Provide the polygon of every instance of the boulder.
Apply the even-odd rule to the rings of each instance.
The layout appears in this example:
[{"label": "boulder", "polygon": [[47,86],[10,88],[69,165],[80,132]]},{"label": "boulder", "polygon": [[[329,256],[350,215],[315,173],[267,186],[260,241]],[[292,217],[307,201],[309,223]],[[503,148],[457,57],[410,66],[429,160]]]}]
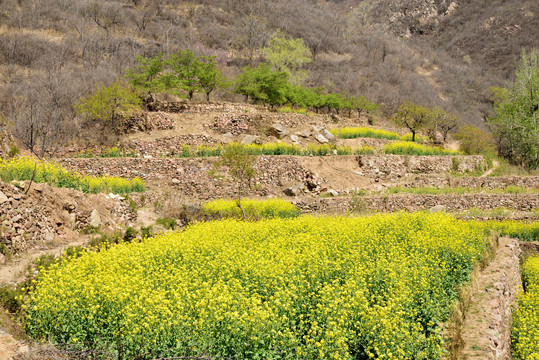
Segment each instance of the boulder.
[{"label": "boulder", "polygon": [[101,220],[100,215],[97,209],[94,209],[91,214],[90,217],[89,225],[92,227],[96,228],[100,226],[101,224]]},{"label": "boulder", "polygon": [[299,139],[297,135],[290,135],[290,141],[294,143],[299,143]]},{"label": "boulder", "polygon": [[335,197],[338,196],[338,192],[336,190],[332,189],[327,189],[325,192],[325,194],[331,197]]},{"label": "boulder", "polygon": [[242,139],[241,144],[243,145],[247,145],[251,144],[256,141],[257,137],[258,136],[252,135],[247,135]]},{"label": "boulder", "polygon": [[326,129],[322,129],[320,133],[328,140],[331,141],[335,141],[336,137],[329,131]]},{"label": "boulder", "polygon": [[319,133],[315,135],[315,138],[319,143],[324,144],[329,142],[329,140],[321,134]]},{"label": "boulder", "polygon": [[284,137],[291,131],[283,125],[282,124],[274,123],[270,128],[270,133],[276,137],[280,139],[284,138]]},{"label": "boulder", "polygon": [[8,197],[1,191],[0,192],[0,205],[7,201],[8,201]]},{"label": "boulder", "polygon": [[285,195],[290,196],[299,196],[303,190],[304,189],[304,185],[303,184],[299,184],[299,185],[292,186],[288,188],[287,188],[283,191]]},{"label": "boulder", "polygon": [[446,206],[442,205],[438,205],[431,207],[429,210],[430,213],[434,213],[446,211]]}]

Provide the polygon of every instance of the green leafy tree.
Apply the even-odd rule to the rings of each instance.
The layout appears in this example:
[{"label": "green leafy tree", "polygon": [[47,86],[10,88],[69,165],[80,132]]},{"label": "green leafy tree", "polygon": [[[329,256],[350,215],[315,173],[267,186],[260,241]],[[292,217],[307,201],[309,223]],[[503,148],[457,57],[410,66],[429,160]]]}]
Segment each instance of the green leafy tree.
[{"label": "green leafy tree", "polygon": [[496,95],[494,107],[496,115],[489,119],[489,123],[497,139],[499,154],[513,163],[532,169],[539,168],[539,124],[538,120],[539,108],[539,68],[537,52],[532,52],[529,56],[524,50],[516,67],[516,80],[506,93],[498,91]]},{"label": "green leafy tree", "polygon": [[199,63],[197,70],[197,74],[198,84],[199,88],[206,94],[207,101],[210,102],[210,93],[219,88],[228,86],[222,74],[215,61],[215,56],[203,56],[198,59]]},{"label": "green leafy tree", "polygon": [[286,95],[289,77],[288,73],[281,71],[272,71],[271,67],[267,64],[260,64],[257,68],[252,68],[249,66],[244,67],[242,73],[238,76],[235,87],[235,92],[246,96],[247,100],[249,98],[267,103],[273,106],[279,104],[286,102]]},{"label": "green leafy tree", "polygon": [[238,206],[242,212],[244,219],[245,217],[245,212],[241,204],[242,199],[250,187],[251,182],[256,175],[256,171],[254,167],[258,156],[251,155],[243,145],[239,143],[231,143],[225,147],[224,151],[217,162],[215,162],[213,172],[218,171],[224,167],[236,186],[236,193]]},{"label": "green leafy tree", "polygon": [[140,89],[147,93],[152,99],[152,94],[163,90],[166,88],[160,78],[165,68],[165,65],[163,59],[163,54],[160,54],[152,58],[148,57],[137,56],[136,61],[138,63],[133,70],[129,69],[126,72],[126,76],[130,81],[131,85],[136,88]]},{"label": "green leafy tree", "polygon": [[284,33],[280,30],[276,31],[268,42],[267,46],[261,50],[262,53],[274,70],[287,72],[290,76],[291,82],[296,85],[300,84],[307,76],[306,72],[302,70],[302,66],[312,61],[312,55],[309,49],[304,43],[303,39],[299,38],[293,38],[287,39]]},{"label": "green leafy tree", "polygon": [[431,112],[426,108],[410,102],[406,102],[398,108],[396,113],[391,120],[396,124],[408,128],[412,134],[412,141],[415,141],[415,136],[418,131],[426,127],[430,120]]},{"label": "green leafy tree", "polygon": [[76,112],[86,120],[96,120],[102,122],[115,129],[117,125],[118,113],[131,113],[140,107],[141,100],[130,87],[117,80],[110,85],[101,87],[93,93],[79,99],[74,105]]},{"label": "green leafy tree", "polygon": [[187,92],[189,100],[192,100],[194,93],[201,90],[198,74],[201,64],[192,51],[187,49],[188,50],[182,50],[177,53],[170,55],[168,59],[164,62],[169,66],[170,72],[166,75],[163,78],[167,88],[175,88]]}]

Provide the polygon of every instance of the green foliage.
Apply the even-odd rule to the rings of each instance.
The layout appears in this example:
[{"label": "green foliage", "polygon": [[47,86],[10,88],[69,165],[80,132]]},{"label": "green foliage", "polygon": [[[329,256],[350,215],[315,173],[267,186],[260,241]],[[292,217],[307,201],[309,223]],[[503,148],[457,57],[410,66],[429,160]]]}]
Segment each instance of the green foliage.
[{"label": "green foliage", "polygon": [[211,56],[205,56],[198,58],[197,77],[199,89],[205,92],[208,103],[210,100],[210,93],[219,88],[223,88],[228,87],[228,83],[224,78],[222,74],[215,61],[215,57]]},{"label": "green foliage", "polygon": [[407,142],[395,142],[385,145],[384,150],[384,154],[409,155],[460,155],[459,151],[454,151],[420,144]]},{"label": "green foliage", "polygon": [[166,85],[167,90],[175,88],[187,92],[189,99],[192,99],[194,92],[201,90],[200,84],[198,78],[200,63],[191,50],[181,50],[177,53],[171,54],[165,61],[171,71],[162,77],[163,81]]},{"label": "green foliage", "polygon": [[10,144],[7,155],[9,158],[13,158],[19,155],[20,153],[20,148],[17,146],[12,144],[11,146]]},{"label": "green foliage", "polygon": [[[286,200],[278,199],[270,199],[268,200],[244,200],[242,204],[247,218],[252,219],[257,219],[262,218],[266,219],[281,218],[290,218],[299,216],[300,212],[295,206]],[[235,200],[225,200],[221,199],[202,204],[202,208],[205,214],[210,216],[229,217],[240,218],[242,214]]]},{"label": "green foliage", "polygon": [[171,218],[159,218],[156,220],[156,224],[162,225],[165,229],[170,230],[175,230],[177,226],[176,220]]},{"label": "green foliage", "polygon": [[244,359],[273,359],[283,357],[294,359],[318,359],[339,358],[348,360],[373,358],[440,359],[444,357],[444,337],[440,325],[446,321],[458,296],[456,288],[469,280],[472,271],[486,250],[485,233],[474,226],[442,214],[420,214],[379,215],[359,218],[304,217],[247,222],[231,220],[195,224],[183,232],[166,234],[142,243],[121,244],[99,253],[87,253],[77,260],[53,266],[39,282],[29,304],[26,330],[32,337],[58,343],[91,345],[100,342],[121,353],[124,359],[152,359],[166,353],[168,357],[200,355]]},{"label": "green foliage", "polygon": [[280,30],[277,30],[272,36],[268,42],[267,46],[261,50],[262,53],[273,69],[280,72],[281,71],[288,73],[293,84],[298,85],[302,83],[307,77],[306,72],[301,70],[302,66],[312,61],[312,55],[309,49],[304,43],[303,39],[299,38],[291,38],[287,39],[284,33]]},{"label": "green foliage", "polygon": [[74,189],[89,193],[111,192],[118,194],[125,194],[131,192],[144,192],[146,188],[145,182],[139,178],[135,178],[131,180],[115,177],[109,177],[105,176],[101,177],[83,176],[79,174],[68,170],[55,163],[47,162],[38,162],[36,168],[36,160],[28,157],[22,157],[5,161],[0,159],[0,179],[7,182],[15,180],[21,181],[34,179],[32,180],[37,183],[47,183],[53,186]]},{"label": "green foliage", "polygon": [[475,154],[480,154],[488,152],[491,152],[495,150],[494,137],[493,139],[492,134],[473,125],[464,125],[459,131],[456,135],[456,139],[460,142],[460,150],[464,153],[468,155]]},{"label": "green foliage", "polygon": [[430,110],[426,108],[410,102],[406,102],[398,108],[397,112],[391,119],[394,123],[400,126],[405,126],[411,131],[412,135],[412,141],[415,141],[415,136],[418,131],[424,128],[428,125],[431,120],[431,114]]},{"label": "green foliage", "polygon": [[147,93],[152,94],[164,90],[165,86],[160,77],[165,68],[165,64],[163,60],[163,54],[160,54],[152,58],[139,56],[136,57],[137,64],[134,70],[128,69],[126,72],[126,76],[130,81],[131,85],[138,89],[140,89]]},{"label": "green foliage", "polygon": [[257,101],[261,101],[269,104],[273,106],[285,103],[285,92],[288,85],[289,75],[283,71],[272,71],[271,67],[267,64],[260,64],[258,67],[254,68],[247,66],[242,69],[242,73],[238,77],[235,86],[235,92],[243,95]]},{"label": "green foliage", "polygon": [[119,113],[131,113],[137,109],[141,102],[140,98],[127,86],[123,84],[118,80],[107,86],[103,86],[95,91],[94,93],[79,99],[74,106],[78,114],[86,120],[96,120],[104,123],[114,128],[117,126],[116,121]]},{"label": "green foliage", "polygon": [[236,143],[232,143],[226,146],[218,161],[214,162],[214,171],[217,171],[221,168],[225,167],[228,174],[236,184],[237,199],[238,199],[237,203],[245,218],[246,215],[241,203],[241,199],[244,195],[245,190],[247,186],[250,188],[251,181],[256,176],[256,171],[254,167],[257,157],[249,153],[242,144]]},{"label": "green foliage", "polygon": [[489,119],[489,123],[497,139],[499,155],[509,160],[514,164],[518,164],[530,169],[535,169],[539,167],[539,66],[537,53],[533,52],[528,55],[523,51],[516,68],[516,81],[508,91],[508,95],[501,91],[495,92],[494,97],[495,102],[494,107],[496,115]]}]

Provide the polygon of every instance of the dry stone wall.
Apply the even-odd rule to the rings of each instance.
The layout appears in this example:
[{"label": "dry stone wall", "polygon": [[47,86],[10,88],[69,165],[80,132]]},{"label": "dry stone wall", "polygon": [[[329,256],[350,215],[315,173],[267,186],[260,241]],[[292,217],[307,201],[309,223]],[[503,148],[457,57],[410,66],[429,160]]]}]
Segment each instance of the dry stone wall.
[{"label": "dry stone wall", "polygon": [[[149,181],[166,182],[175,189],[187,196],[203,199],[208,199],[233,196],[235,189],[234,183],[225,179],[221,180],[212,177],[208,174],[213,167],[216,158],[202,158],[184,159],[164,158],[160,159],[152,158],[119,158],[97,159],[79,159],[75,158],[59,160],[61,165],[73,170],[93,175],[108,175],[128,178],[139,177]],[[300,165],[295,157],[276,156],[272,157],[259,156],[255,165],[258,174],[252,183],[251,193],[263,196],[272,194],[272,188],[303,182],[307,178],[312,177],[309,171]]]},{"label": "dry stone wall", "polygon": [[54,188],[44,184],[33,184],[27,194],[28,182],[20,183],[20,187],[0,181],[0,245],[6,247],[15,252],[23,251],[36,246],[44,246],[59,237],[75,238],[74,232],[80,230],[89,225],[92,220],[99,218],[99,226],[112,227],[119,223],[127,224],[136,220],[136,213],[130,210],[126,200],[118,196],[101,194],[97,195],[85,195],[75,190]]},{"label": "dry stone wall", "polygon": [[447,211],[456,212],[463,211],[470,208],[475,208],[488,210],[500,207],[505,207],[521,211],[528,211],[539,208],[539,194],[483,194],[474,194],[456,195],[452,194],[444,195],[404,195],[382,196],[365,196],[354,198],[345,197],[309,199],[297,202],[297,206],[303,211],[308,212],[317,212],[344,213],[350,211],[359,211],[367,209],[371,209],[379,212],[414,211],[429,209],[436,206],[443,206]]},{"label": "dry stone wall", "polygon": [[373,178],[376,180],[391,180],[396,181],[408,174],[441,174],[448,173],[455,170],[459,172],[474,171],[480,168],[485,169],[487,165],[484,157],[480,156],[417,156],[395,155],[363,155],[357,156],[358,168],[357,174]]},{"label": "dry stone wall", "polygon": [[498,177],[486,177],[482,178],[474,177],[461,177],[417,176],[413,180],[403,185],[403,186],[412,188],[427,187],[436,187],[440,188],[447,187],[463,187],[472,188],[495,189],[503,189],[509,186],[515,186],[530,189],[535,189],[539,188],[539,176],[528,176],[520,177],[516,176]]}]

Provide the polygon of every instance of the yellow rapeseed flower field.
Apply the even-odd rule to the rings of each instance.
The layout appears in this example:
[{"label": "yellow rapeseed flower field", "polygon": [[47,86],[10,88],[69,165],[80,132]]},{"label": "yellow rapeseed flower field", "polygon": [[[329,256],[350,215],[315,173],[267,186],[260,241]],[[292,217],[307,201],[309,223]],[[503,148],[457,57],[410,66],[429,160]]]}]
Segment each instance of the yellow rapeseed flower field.
[{"label": "yellow rapeseed flower field", "polygon": [[512,346],[514,353],[516,359],[529,360],[535,360],[539,359],[539,257],[535,256],[527,259],[522,268],[522,276],[525,289],[525,293],[520,295],[518,307],[513,316],[512,341]]},{"label": "yellow rapeseed flower field", "polygon": [[28,307],[27,330],[34,337],[59,343],[104,343],[123,359],[205,355],[244,359],[441,359],[444,354],[444,341],[439,324],[447,320],[453,302],[457,297],[456,286],[469,280],[472,269],[482,256],[488,243],[483,229],[443,214],[410,214],[400,213],[359,218],[305,217],[248,222],[228,220],[193,225],[183,232],[166,234],[137,243],[121,244],[99,253],[88,252],[77,258],[55,264],[42,275]]}]

